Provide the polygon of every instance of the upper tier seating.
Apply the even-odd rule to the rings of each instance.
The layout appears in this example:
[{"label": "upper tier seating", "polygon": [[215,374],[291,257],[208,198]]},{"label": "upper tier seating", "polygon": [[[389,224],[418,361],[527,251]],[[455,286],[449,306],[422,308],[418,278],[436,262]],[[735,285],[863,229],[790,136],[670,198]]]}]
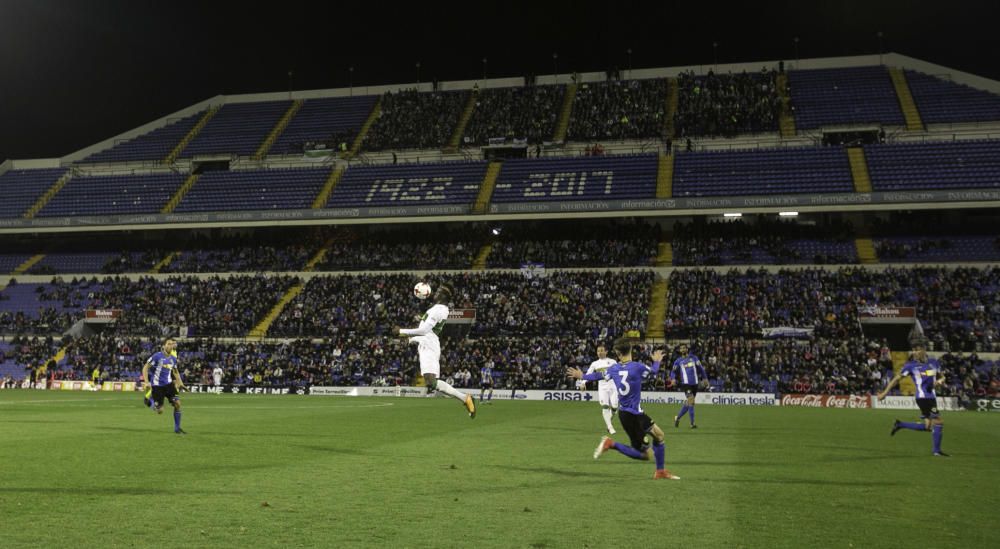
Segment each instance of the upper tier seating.
[{"label": "upper tier seating", "polygon": [[[284,154],[301,153],[305,142],[324,142],[341,139],[347,141],[348,146],[367,118],[377,100],[377,96],[361,96],[313,99],[306,100],[276,141],[270,150],[270,154]],[[340,143],[329,143],[335,146]]]},{"label": "upper tier seating", "polygon": [[918,108],[922,122],[926,124],[973,122],[1000,121],[1000,96],[964,85],[945,80],[926,74],[907,70],[905,73],[912,96]]},{"label": "upper tier seating", "polygon": [[420,93],[412,89],[394,94],[386,92],[381,103],[381,114],[367,133],[363,146],[364,150],[372,151],[408,149],[433,149],[445,146],[455,130],[462,112],[467,102],[469,91],[434,92]]},{"label": "upper tier seating", "polygon": [[789,78],[791,102],[797,129],[813,129],[823,126],[875,123],[902,126],[905,122],[895,90],[887,69],[881,66],[789,71]]},{"label": "upper tier seating", "polygon": [[427,164],[361,166],[346,170],[327,203],[327,208],[350,207],[429,205],[452,204],[472,204],[475,200],[486,171],[487,163],[462,161]]},{"label": "upper tier seating", "polygon": [[0,187],[3,191],[3,200],[0,200],[0,218],[15,218],[22,217],[31,206],[68,170],[64,168],[53,168],[51,169],[11,170],[0,176]]},{"label": "upper tier seating", "polygon": [[84,215],[109,214],[159,213],[187,177],[183,174],[168,173],[135,176],[127,175],[80,177],[75,177],[38,212],[37,217],[67,217]]},{"label": "upper tier seating", "polygon": [[622,155],[614,156],[572,157],[537,159],[518,159],[505,161],[497,181],[492,200],[498,202],[562,201],[575,200],[649,198],[655,195],[658,161],[656,155]]},{"label": "upper tier seating", "polygon": [[645,138],[658,138],[664,136],[667,85],[665,79],[656,79],[583,83],[578,86],[567,132],[567,140],[574,141],[638,139]]},{"label": "upper tier seating", "polygon": [[820,193],[854,192],[853,181],[847,156],[842,148],[799,148],[741,151],[715,151],[678,154],[675,159],[673,193],[674,197]]},{"label": "upper tier seating", "polygon": [[864,147],[873,189],[879,191],[888,191],[904,189],[950,189],[995,188],[1000,187],[1000,140],[970,140],[968,141],[916,143],[889,145],[868,145]]},{"label": "upper tier seating", "polygon": [[291,101],[269,101],[265,102],[241,103],[225,104],[180,154],[180,158],[189,158],[200,155],[227,154],[245,156],[254,154],[277,123],[291,106]]},{"label": "upper tier seating", "polygon": [[485,89],[478,92],[477,105],[465,130],[463,144],[467,146],[485,146],[490,138],[527,139],[528,143],[536,144],[553,138],[565,91],[565,86],[559,85]]},{"label": "upper tier seating", "polygon": [[164,126],[128,140],[117,143],[111,148],[100,151],[87,157],[83,162],[92,163],[137,161],[159,161],[165,159],[197,123],[204,114],[200,112],[169,123]]},{"label": "upper tier seating", "polygon": [[306,209],[310,207],[330,174],[330,167],[307,169],[278,169],[247,171],[216,171],[204,173],[176,207],[175,212],[231,211],[239,210]]}]

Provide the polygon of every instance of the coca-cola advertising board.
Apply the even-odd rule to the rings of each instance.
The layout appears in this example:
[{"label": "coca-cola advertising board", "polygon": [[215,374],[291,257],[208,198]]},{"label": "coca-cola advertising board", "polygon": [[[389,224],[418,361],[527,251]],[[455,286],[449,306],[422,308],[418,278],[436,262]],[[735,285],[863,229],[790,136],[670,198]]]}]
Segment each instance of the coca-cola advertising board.
[{"label": "coca-cola advertising board", "polygon": [[872,399],[871,395],[833,395],[811,394],[786,394],[781,397],[781,406],[798,406],[824,408],[872,408]]}]

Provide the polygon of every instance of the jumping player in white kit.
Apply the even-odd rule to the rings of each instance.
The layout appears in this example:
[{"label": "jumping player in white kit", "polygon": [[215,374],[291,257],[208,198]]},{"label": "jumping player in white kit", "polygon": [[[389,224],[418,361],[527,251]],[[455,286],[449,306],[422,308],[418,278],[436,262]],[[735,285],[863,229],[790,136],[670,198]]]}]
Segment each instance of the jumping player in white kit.
[{"label": "jumping player in white kit", "polygon": [[418,327],[413,329],[398,329],[398,336],[409,338],[409,342],[418,344],[418,353],[421,373],[429,390],[436,390],[455,398],[464,404],[471,419],[476,416],[476,407],[471,395],[467,395],[457,390],[448,383],[438,379],[440,375],[440,364],[441,346],[439,336],[449,315],[448,303],[452,296],[451,287],[441,284],[434,293],[435,304],[424,314]]}]

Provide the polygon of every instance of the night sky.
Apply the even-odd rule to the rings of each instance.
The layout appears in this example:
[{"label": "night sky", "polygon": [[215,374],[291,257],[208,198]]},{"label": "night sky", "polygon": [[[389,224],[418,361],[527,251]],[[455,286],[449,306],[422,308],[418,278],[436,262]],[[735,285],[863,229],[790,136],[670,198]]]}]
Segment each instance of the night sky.
[{"label": "night sky", "polygon": [[953,2],[914,0],[743,2],[729,8],[718,2],[517,2],[410,3],[403,9],[384,2],[273,2],[262,8],[251,2],[108,0],[0,0],[0,159],[59,157],[220,93],[244,93],[288,90],[290,69],[293,89],[347,87],[351,65],[354,86],[413,82],[420,61],[420,81],[481,78],[485,56],[488,77],[553,73],[552,52],[558,52],[558,72],[628,69],[628,48],[633,68],[713,63],[712,41],[716,42],[719,63],[795,58],[793,38],[798,35],[800,58],[879,53],[878,30],[883,32],[883,49],[1000,80],[1000,8],[989,2]]}]

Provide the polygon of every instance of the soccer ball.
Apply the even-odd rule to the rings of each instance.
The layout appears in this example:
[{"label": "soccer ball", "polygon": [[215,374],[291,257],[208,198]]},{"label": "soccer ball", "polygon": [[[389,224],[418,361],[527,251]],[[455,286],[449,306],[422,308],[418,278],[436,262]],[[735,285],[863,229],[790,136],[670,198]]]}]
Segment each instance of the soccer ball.
[{"label": "soccer ball", "polygon": [[432,291],[430,285],[424,282],[418,282],[414,287],[413,292],[414,296],[421,300],[425,299],[429,297]]}]

